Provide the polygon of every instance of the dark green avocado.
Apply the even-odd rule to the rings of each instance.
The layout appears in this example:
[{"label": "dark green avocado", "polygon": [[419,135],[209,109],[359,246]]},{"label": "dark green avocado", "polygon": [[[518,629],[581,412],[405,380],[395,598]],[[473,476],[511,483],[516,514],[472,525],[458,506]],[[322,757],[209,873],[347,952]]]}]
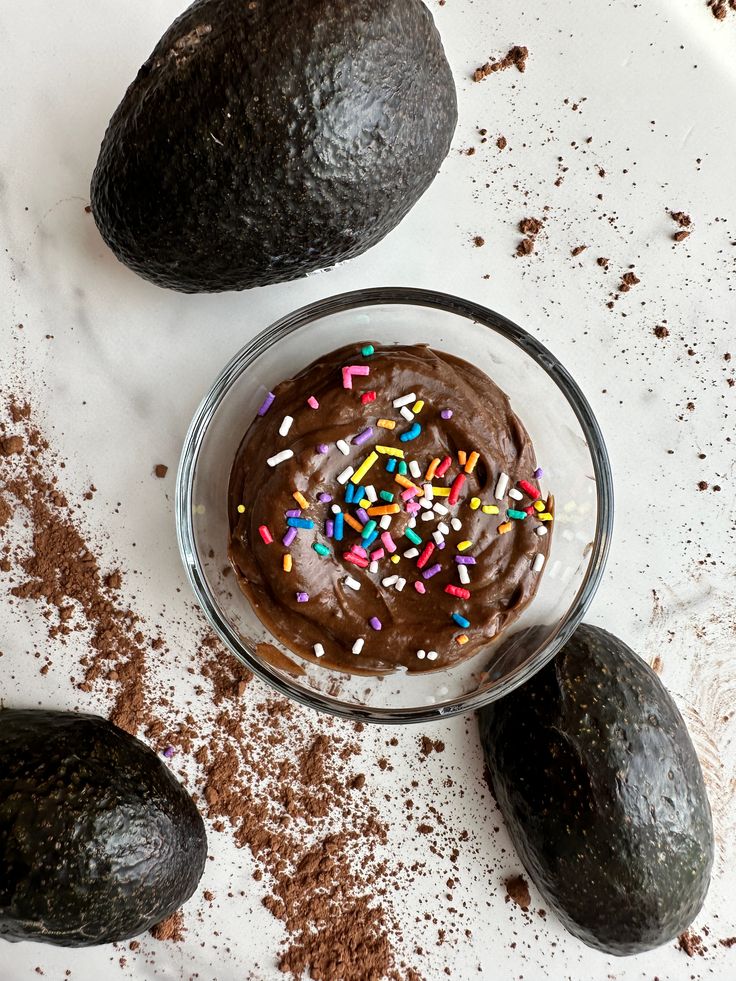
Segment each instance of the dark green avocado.
[{"label": "dark green avocado", "polygon": [[191,896],[201,877],[206,859],[206,837],[203,822],[191,798],[156,755],[141,742],[100,717],[62,712],[0,710],[0,938],[13,941],[30,940],[72,948],[118,941],[135,936],[172,914]]},{"label": "dark green avocado", "polygon": [[608,954],[625,955],[646,951],[670,940],[686,929],[700,909],[708,889],[714,849],[711,813],[697,756],[678,708],[656,675],[627,645],[602,629],[583,624],[552,662],[512,694],[484,708],[480,714],[480,732],[494,793],[522,862],[545,899],[575,936]]},{"label": "dark green avocado", "polygon": [[187,292],[237,290],[291,280],[365,252],[399,223],[431,183],[449,149],[457,119],[456,94],[451,72],[430,13],[420,0],[197,0],[171,25],[139,71],[109,123],[91,183],[91,207],[99,231],[116,256],[137,273],[159,285]]}]

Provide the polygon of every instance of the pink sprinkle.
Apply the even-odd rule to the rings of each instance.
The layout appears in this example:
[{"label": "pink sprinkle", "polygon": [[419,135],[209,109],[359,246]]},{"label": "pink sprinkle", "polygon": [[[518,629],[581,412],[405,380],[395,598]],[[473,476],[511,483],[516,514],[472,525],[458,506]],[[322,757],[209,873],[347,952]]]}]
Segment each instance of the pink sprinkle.
[{"label": "pink sprinkle", "polygon": [[386,531],[381,534],[381,540],[387,552],[390,554],[394,553],[396,550],[396,545],[393,540],[389,532]]},{"label": "pink sprinkle", "polygon": [[364,405],[376,401],[376,392],[372,390],[366,392],[361,395],[361,401]]},{"label": "pink sprinkle", "polygon": [[415,581],[414,586],[416,591],[421,594],[426,594],[426,588],[423,582],[419,581]]},{"label": "pink sprinkle", "polygon": [[352,380],[353,376],[368,376],[370,372],[369,366],[361,365],[351,365],[342,367],[343,388],[352,389]]},{"label": "pink sprinkle", "polygon": [[377,561],[385,557],[385,551],[382,547],[374,550],[370,553],[370,557],[372,561]]},{"label": "pink sprinkle", "polygon": [[407,501],[412,498],[416,497],[417,491],[412,488],[407,488],[402,492],[400,496],[403,501]]},{"label": "pink sprinkle", "polygon": [[265,544],[269,544],[273,542],[273,538],[267,526],[265,525],[261,525],[258,530],[260,535],[262,539]]},{"label": "pink sprinkle", "polygon": [[367,553],[366,549],[359,545],[353,545],[351,548],[351,552],[358,555],[363,558],[367,557]]},{"label": "pink sprinkle", "polygon": [[319,408],[319,403],[315,396],[311,395],[307,400],[307,403],[311,408],[315,410]]},{"label": "pink sprinkle", "polygon": [[406,505],[406,511],[410,514],[415,514],[417,513],[422,509],[419,503],[415,501],[409,501]]}]

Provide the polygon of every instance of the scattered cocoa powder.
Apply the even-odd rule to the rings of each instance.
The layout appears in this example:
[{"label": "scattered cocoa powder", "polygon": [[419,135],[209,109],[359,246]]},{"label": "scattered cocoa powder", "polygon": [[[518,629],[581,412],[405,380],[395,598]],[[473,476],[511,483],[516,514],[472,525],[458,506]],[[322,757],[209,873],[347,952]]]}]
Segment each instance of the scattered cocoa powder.
[{"label": "scattered cocoa powder", "polygon": [[708,484],[705,480],[700,480],[697,486],[699,491],[704,491],[708,490],[709,485]]},{"label": "scattered cocoa powder", "polygon": [[580,245],[571,249],[571,256],[576,257],[580,254],[587,249],[587,245]]},{"label": "scattered cocoa powder", "polygon": [[732,937],[726,938],[719,940],[719,944],[727,948],[732,948],[730,947],[736,946],[736,936]]},{"label": "scattered cocoa powder", "polygon": [[603,268],[607,269],[610,261],[609,257],[598,257],[596,260],[597,265]]},{"label": "scattered cocoa powder", "polygon": [[508,144],[505,136],[501,135],[496,139],[496,145],[499,150],[503,150],[506,149]]},{"label": "scattered cocoa powder", "polygon": [[485,245],[485,239],[479,235],[475,235],[473,238],[473,242],[474,246],[479,248]]},{"label": "scattered cocoa powder", "polygon": [[168,472],[168,466],[158,463],[154,469],[154,473],[157,478],[161,479],[165,478]]},{"label": "scattered cocoa powder", "polygon": [[519,231],[526,237],[517,244],[516,255],[519,257],[527,256],[534,252],[536,237],[543,228],[543,221],[532,217],[521,219],[518,225]]},{"label": "scattered cocoa powder", "polygon": [[14,435],[8,437],[0,438],[0,455],[5,456],[9,456],[22,453],[24,449],[24,441],[22,437],[18,435]]},{"label": "scattered cocoa powder", "polygon": [[516,875],[507,879],[505,883],[506,893],[506,901],[512,901],[526,912],[529,908],[531,904],[531,898],[527,881],[522,875]]},{"label": "scattered cocoa powder", "polygon": [[659,325],[653,328],[654,335],[659,339],[663,339],[669,336],[669,332],[668,328],[664,325]]},{"label": "scattered cocoa powder", "polygon": [[621,275],[621,281],[619,285],[619,292],[628,292],[634,286],[640,283],[640,279],[631,270]]},{"label": "scattered cocoa powder", "polygon": [[489,59],[486,63],[475,70],[473,74],[473,80],[478,83],[490,75],[499,71],[502,71],[515,66],[519,72],[525,72],[527,60],[529,56],[528,48],[524,46],[513,46],[502,59],[498,60]]},{"label": "scattered cocoa powder", "polygon": [[720,21],[724,21],[729,11],[736,11],[736,0],[707,0],[707,4],[715,18]]},{"label": "scattered cocoa powder", "polygon": [[425,757],[429,756],[433,751],[436,753],[442,753],[445,749],[445,743],[441,740],[433,740],[425,735],[421,737],[420,746],[422,756]]},{"label": "scattered cocoa powder", "polygon": [[183,925],[183,918],[180,910],[159,923],[152,927],[149,932],[156,940],[163,941],[170,941],[178,943],[183,942],[185,931]]},{"label": "scattered cocoa powder", "polygon": [[684,952],[690,957],[697,955],[704,956],[706,949],[702,937],[690,930],[687,930],[678,937],[678,948]]}]

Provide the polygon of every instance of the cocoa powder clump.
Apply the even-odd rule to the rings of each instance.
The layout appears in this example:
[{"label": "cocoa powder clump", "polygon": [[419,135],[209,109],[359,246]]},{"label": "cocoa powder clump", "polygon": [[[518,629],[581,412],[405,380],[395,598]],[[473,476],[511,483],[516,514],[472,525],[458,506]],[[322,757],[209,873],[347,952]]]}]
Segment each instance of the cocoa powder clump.
[{"label": "cocoa powder clump", "polygon": [[184,940],[183,916],[180,910],[159,923],[152,927],[149,932],[156,940],[163,941],[169,941],[180,943]]},{"label": "cocoa powder clump", "polygon": [[531,904],[531,898],[527,881],[520,875],[508,878],[505,883],[506,893],[506,901],[512,901],[526,912],[529,908]]},{"label": "cocoa powder clump", "polygon": [[474,71],[473,78],[474,82],[479,82],[490,75],[494,73],[514,67],[521,73],[525,72],[526,68],[526,64],[529,56],[529,51],[527,47],[518,45],[512,47],[502,59],[496,60],[491,59]]}]

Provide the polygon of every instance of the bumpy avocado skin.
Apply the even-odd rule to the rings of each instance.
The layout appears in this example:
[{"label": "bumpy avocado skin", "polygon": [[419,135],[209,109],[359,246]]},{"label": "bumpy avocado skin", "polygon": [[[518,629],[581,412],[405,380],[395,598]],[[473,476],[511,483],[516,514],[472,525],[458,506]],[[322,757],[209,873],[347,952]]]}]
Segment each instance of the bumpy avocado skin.
[{"label": "bumpy avocado skin", "polygon": [[519,855],[544,898],[575,937],[609,954],[624,955],[645,951],[671,940],[687,927],[700,910],[708,888],[714,848],[711,814],[699,762],[681,715],[655,673],[620,640],[600,628],[582,625],[555,659],[519,690],[480,711],[480,733],[495,796]]},{"label": "bumpy avocado skin", "polygon": [[117,257],[142,276],[159,285],[187,292],[237,290],[290,280],[365,252],[397,225],[432,182],[449,149],[457,118],[456,94],[451,72],[430,13],[418,0],[199,0],[174,21],[141,69],[109,122],[91,184],[91,207],[100,232]]},{"label": "bumpy avocado skin", "polygon": [[139,741],[100,717],[62,712],[9,710],[0,712],[0,938],[12,941],[28,940],[70,947],[81,947],[126,939],[141,933],[178,909],[192,894],[201,877],[206,859],[206,837],[203,822],[192,800],[157,756]]}]

